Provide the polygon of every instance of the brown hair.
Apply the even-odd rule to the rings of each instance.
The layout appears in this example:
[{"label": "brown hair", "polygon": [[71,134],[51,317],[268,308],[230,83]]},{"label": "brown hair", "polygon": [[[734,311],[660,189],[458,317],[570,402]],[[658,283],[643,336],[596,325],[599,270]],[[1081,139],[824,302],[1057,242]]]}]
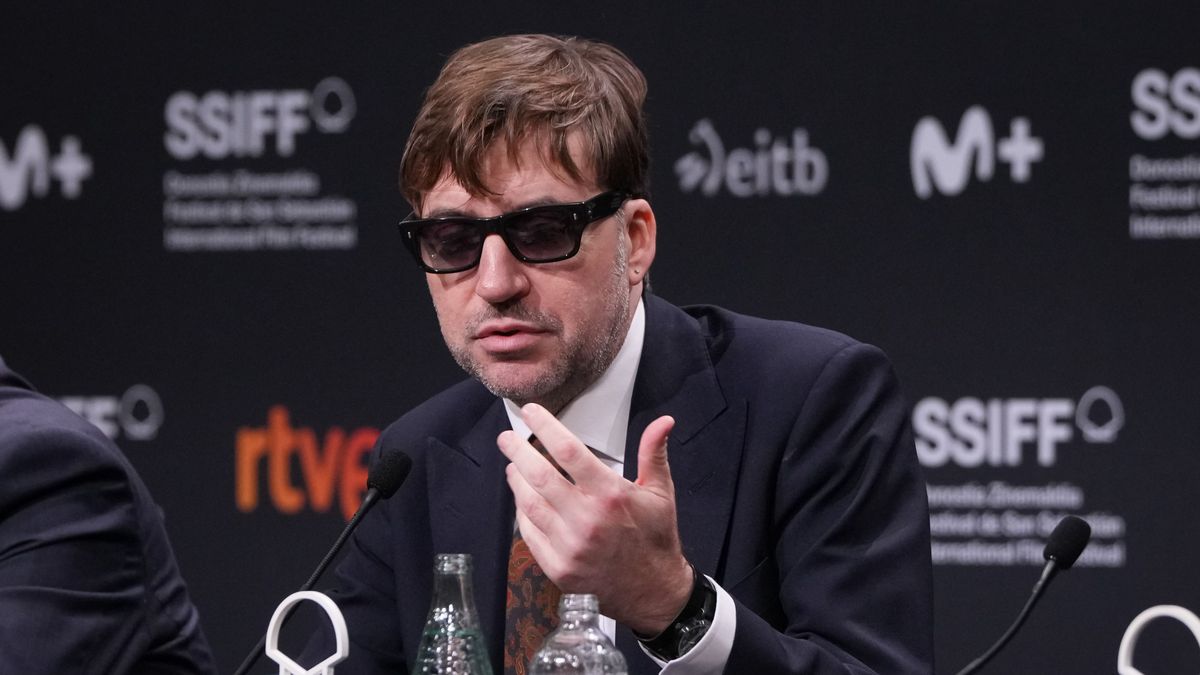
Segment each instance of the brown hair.
[{"label": "brown hair", "polygon": [[[534,141],[541,147],[549,167],[562,169],[573,180],[584,180],[584,169],[591,169],[602,187],[644,195],[648,188],[649,158],[646,126],[642,110],[647,88],[643,74],[622,52],[607,44],[580,38],[539,35],[516,35],[490,39],[461,48],[450,57],[426,95],[409,137],[402,162],[400,179],[402,194],[418,210],[423,196],[448,171],[473,195],[493,194],[481,167],[486,153],[496,141],[503,141],[514,163],[524,141]],[[591,166],[580,167],[571,159],[567,142],[572,131],[580,131]]]}]

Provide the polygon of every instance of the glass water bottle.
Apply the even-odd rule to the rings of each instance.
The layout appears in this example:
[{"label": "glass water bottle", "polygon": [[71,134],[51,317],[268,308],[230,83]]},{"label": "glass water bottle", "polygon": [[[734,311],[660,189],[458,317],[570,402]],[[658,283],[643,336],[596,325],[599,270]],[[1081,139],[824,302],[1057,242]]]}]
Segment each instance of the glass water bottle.
[{"label": "glass water bottle", "polygon": [[559,626],[548,635],[543,645],[530,662],[529,675],[555,675],[564,674],[587,675],[627,675],[628,670],[624,657],[599,627],[599,617],[598,600],[594,594],[563,594],[559,606]]},{"label": "glass water bottle", "polygon": [[471,577],[471,556],[467,554],[438,554],[435,559],[433,594],[431,606],[417,654],[415,673],[426,675],[492,675],[486,644],[481,631],[474,601]]}]

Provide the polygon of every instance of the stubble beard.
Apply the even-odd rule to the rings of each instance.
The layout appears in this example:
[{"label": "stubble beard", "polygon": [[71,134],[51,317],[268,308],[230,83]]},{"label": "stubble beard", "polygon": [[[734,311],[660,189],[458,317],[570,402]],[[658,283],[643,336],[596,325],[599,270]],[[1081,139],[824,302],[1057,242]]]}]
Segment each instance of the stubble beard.
[{"label": "stubble beard", "polygon": [[520,405],[535,401],[555,414],[599,378],[609,367],[624,341],[630,315],[630,294],[627,282],[627,252],[624,246],[620,246],[608,287],[602,295],[603,310],[595,315],[598,320],[578,326],[578,333],[562,345],[562,350],[531,379],[520,383],[510,383],[489,374],[486,368],[469,351],[467,344],[474,328],[487,320],[501,317],[518,319],[549,328],[557,335],[562,335],[562,322],[556,317],[532,310],[517,303],[504,306],[493,306],[486,315],[480,315],[467,324],[462,341],[447,343],[453,357],[460,367],[498,397],[511,400]]}]

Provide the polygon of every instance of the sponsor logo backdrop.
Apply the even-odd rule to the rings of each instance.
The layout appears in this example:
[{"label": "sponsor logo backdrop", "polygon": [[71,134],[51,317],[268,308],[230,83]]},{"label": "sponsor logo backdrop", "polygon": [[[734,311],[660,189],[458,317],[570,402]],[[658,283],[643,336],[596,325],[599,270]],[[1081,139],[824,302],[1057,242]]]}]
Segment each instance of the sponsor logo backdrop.
[{"label": "sponsor logo backdrop", "polygon": [[[654,163],[653,199],[662,227],[654,290],[677,303],[714,302],[737,310],[833,327],[884,347],[904,379],[930,496],[934,541],[939,672],[953,672],[996,638],[1019,608],[1036,577],[1043,537],[1063,513],[1087,517],[1096,534],[1078,569],[1058,581],[1022,634],[994,665],[995,672],[1114,672],[1122,636],[1142,611],[1167,605],[1200,611],[1195,486],[1200,480],[1200,283],[1200,61],[1193,36],[1200,9],[1159,1],[1098,13],[1028,4],[850,8],[747,3],[683,15],[638,3],[521,8],[471,1],[449,10],[395,5],[310,8],[295,13],[243,8],[11,10],[0,33],[5,105],[0,108],[0,351],[12,366],[115,438],[143,474],[166,512],[171,535],[223,669],[232,670],[280,600],[306,578],[362,493],[368,449],[387,422],[461,376],[443,348],[422,278],[401,248],[393,224],[408,212],[394,185],[402,144],[422,94],[450,50],[483,36],[522,31],[583,33],[615,42],[647,71]],[[1167,621],[1140,622],[1133,666],[1145,673],[1194,672],[1200,663],[1190,636]]]}]

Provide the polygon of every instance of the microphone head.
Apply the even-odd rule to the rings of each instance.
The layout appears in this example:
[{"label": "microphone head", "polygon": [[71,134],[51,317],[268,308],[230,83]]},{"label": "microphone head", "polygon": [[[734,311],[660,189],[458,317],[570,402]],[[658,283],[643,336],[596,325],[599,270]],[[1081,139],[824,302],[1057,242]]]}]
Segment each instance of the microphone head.
[{"label": "microphone head", "polygon": [[386,499],[391,497],[405,481],[412,467],[412,460],[408,455],[398,449],[390,448],[382,451],[378,462],[368,475],[367,486],[376,490],[381,498]]},{"label": "microphone head", "polygon": [[1090,525],[1083,519],[1071,515],[1063,517],[1051,534],[1044,550],[1044,558],[1048,561],[1054,561],[1059,569],[1065,570],[1070,568],[1075,562],[1087,545],[1090,537],[1091,531]]}]

